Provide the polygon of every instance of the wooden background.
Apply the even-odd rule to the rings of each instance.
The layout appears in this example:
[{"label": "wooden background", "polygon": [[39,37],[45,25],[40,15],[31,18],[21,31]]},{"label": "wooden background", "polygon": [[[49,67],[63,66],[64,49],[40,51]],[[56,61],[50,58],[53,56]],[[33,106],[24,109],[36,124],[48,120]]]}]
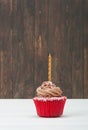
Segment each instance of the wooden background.
[{"label": "wooden background", "polygon": [[[68,98],[88,98],[88,0],[0,0],[0,98],[32,98],[35,94],[35,90],[43,81],[47,80],[47,62],[48,53],[51,53],[52,57],[52,81],[56,84],[60,86],[64,92],[64,95],[67,95]],[[41,35],[41,42],[39,42],[39,38]]]}]

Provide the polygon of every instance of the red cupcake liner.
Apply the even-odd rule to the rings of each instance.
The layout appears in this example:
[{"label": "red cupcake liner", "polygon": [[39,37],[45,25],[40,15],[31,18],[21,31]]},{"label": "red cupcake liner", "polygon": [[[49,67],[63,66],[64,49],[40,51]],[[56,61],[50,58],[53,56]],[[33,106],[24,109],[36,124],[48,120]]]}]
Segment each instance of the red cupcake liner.
[{"label": "red cupcake liner", "polygon": [[42,117],[58,117],[62,115],[63,113],[64,108],[65,104],[67,98],[64,96],[63,97],[59,98],[61,97],[57,98],[46,98],[48,99],[44,98],[33,98],[34,103],[36,108],[37,114]]}]

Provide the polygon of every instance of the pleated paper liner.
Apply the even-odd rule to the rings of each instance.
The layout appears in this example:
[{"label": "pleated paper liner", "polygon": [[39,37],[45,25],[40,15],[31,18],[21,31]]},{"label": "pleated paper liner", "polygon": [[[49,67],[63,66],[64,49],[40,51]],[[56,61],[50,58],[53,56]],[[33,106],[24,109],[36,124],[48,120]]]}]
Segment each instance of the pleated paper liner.
[{"label": "pleated paper liner", "polygon": [[47,98],[37,97],[33,98],[34,103],[36,108],[37,115],[43,117],[58,117],[62,116],[64,109],[64,108],[66,101],[67,97],[65,96],[61,96],[63,97],[57,97]]}]

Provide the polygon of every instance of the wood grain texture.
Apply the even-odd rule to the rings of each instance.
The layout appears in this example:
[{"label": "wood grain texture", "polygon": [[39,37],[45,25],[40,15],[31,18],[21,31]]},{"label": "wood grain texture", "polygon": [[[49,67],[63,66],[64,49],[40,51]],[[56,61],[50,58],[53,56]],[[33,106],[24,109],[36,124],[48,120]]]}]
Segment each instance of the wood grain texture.
[{"label": "wood grain texture", "polygon": [[[35,90],[37,86],[38,87],[43,81],[48,80],[47,68],[48,64],[47,63],[48,59],[47,44],[47,38],[48,34],[47,36],[48,20],[48,15],[47,17],[48,11],[48,0],[36,0],[35,3]],[[41,41],[39,41],[39,37],[41,37]]]},{"label": "wood grain texture", "polygon": [[84,41],[83,39],[84,45],[84,98],[88,98],[88,6],[87,8],[88,4],[88,1],[86,0],[84,2],[84,13],[83,11],[84,17],[83,16],[84,24]]},{"label": "wood grain texture", "polygon": [[34,1],[25,0],[13,1],[13,26],[12,30],[13,30],[12,36],[13,40],[13,48],[12,55],[13,61],[12,66],[13,64],[13,71],[12,69],[13,75],[13,97],[16,98],[26,98],[31,97],[33,96],[34,78]]},{"label": "wood grain texture", "polygon": [[12,52],[12,40],[10,26],[10,18],[9,13],[10,11],[9,0],[5,1],[7,0],[3,1],[1,0],[0,3],[1,6],[0,11],[0,33],[1,31],[0,36],[0,59],[1,57],[0,62],[1,60],[0,64],[0,68],[1,66],[0,71],[1,69],[0,73],[1,77],[0,88],[1,98],[12,98],[12,82],[11,78],[12,74],[11,71],[12,73],[12,54],[11,56]]},{"label": "wood grain texture", "polygon": [[[84,87],[83,80],[83,12],[82,14],[83,8],[82,9],[83,3],[84,2],[80,0],[79,2],[75,0],[72,4],[72,16],[73,14],[72,21],[72,30],[73,28],[72,33],[72,86],[73,84],[72,89],[72,97],[78,98],[80,98],[78,97],[83,98],[83,85]],[[76,8],[74,7],[76,6]],[[75,8],[75,11],[74,9]]]},{"label": "wood grain texture", "polygon": [[56,85],[61,87],[65,95],[69,98],[88,98],[88,0],[0,0],[0,98],[31,98],[35,96],[35,90],[43,81],[48,80],[48,54],[50,53],[52,57],[52,80]]}]

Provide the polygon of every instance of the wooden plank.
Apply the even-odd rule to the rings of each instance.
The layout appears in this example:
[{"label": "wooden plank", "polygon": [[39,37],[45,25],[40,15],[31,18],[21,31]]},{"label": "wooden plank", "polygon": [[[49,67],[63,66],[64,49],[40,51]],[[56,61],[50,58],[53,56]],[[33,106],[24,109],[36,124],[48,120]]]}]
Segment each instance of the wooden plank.
[{"label": "wooden plank", "polygon": [[13,18],[13,26],[12,24],[13,31],[12,36],[13,40],[12,45],[13,43],[12,57],[13,63],[12,61],[13,69],[13,98],[31,98],[33,96],[34,78],[34,4],[35,6],[34,0],[30,1],[32,0],[15,0],[17,1],[13,1],[12,5],[13,13],[12,12]]},{"label": "wooden plank", "polygon": [[12,47],[11,40],[12,40],[11,36],[10,21],[10,5],[9,0],[1,0],[0,3],[0,18],[1,16],[0,21],[0,59],[1,57],[0,61],[0,65],[1,69],[0,70],[1,80],[0,84],[2,85],[0,85],[1,89],[0,87],[1,94],[1,98],[12,98],[12,81],[11,77],[12,73],[11,74],[12,70],[12,56],[11,58],[12,51]]},{"label": "wooden plank", "polygon": [[[1,97],[1,57],[2,53],[1,55],[2,52],[0,47],[0,99]],[[0,37],[1,39],[1,35]]]},{"label": "wooden plank", "polygon": [[[85,44],[84,47],[84,98],[88,98],[88,43],[87,42],[83,43]],[[87,38],[86,39],[87,41]]]},{"label": "wooden plank", "polygon": [[48,60],[47,62],[48,57],[47,46],[47,37],[48,37],[47,33],[48,29],[47,31],[48,27],[48,0],[36,0],[35,3],[35,90],[37,86],[38,87],[43,81],[48,80],[47,77],[47,64]]},{"label": "wooden plank", "polygon": [[49,22],[48,37],[49,35],[48,43],[48,47],[52,55],[53,62],[52,63],[52,81],[56,83],[57,85],[61,87],[64,93],[62,94],[66,95],[71,98],[71,92],[72,88],[71,79],[71,50],[70,31],[71,33],[70,24],[70,19],[67,17],[65,17],[70,15],[69,9],[67,10],[66,6],[70,6],[67,4],[69,4],[68,2],[64,3],[64,1],[52,0],[50,0],[49,3]]},{"label": "wooden plank", "polygon": [[60,51],[60,58],[61,56],[60,63],[60,67],[59,71],[60,75],[59,74],[60,78],[61,85],[65,95],[67,95],[68,98],[72,98],[72,62],[71,58],[72,58],[71,52],[72,54],[71,41],[72,43],[71,38],[71,32],[72,34],[71,29],[72,29],[71,26],[71,8],[70,4],[71,6],[71,1],[67,0],[69,1],[64,1],[66,2],[62,1],[61,4],[61,10],[62,8],[61,12],[62,10],[61,20],[63,32],[62,35],[62,41]]},{"label": "wooden plank", "polygon": [[60,46],[59,42],[61,42],[60,40],[61,36],[59,31],[61,28],[57,26],[60,24],[60,13],[56,13],[60,11],[60,1],[54,0],[56,1],[50,0],[49,3],[49,13],[48,28],[48,52],[51,54],[52,58],[52,67],[51,78],[54,83],[58,85],[59,84],[58,71],[57,73],[58,69],[58,65],[60,60],[59,58],[60,58],[59,56],[60,52],[59,48]]},{"label": "wooden plank", "polygon": [[88,98],[88,14],[87,16],[88,12],[88,1],[86,0],[84,2],[84,12],[83,16],[84,14],[83,20],[84,18],[84,98]]},{"label": "wooden plank", "polygon": [[83,12],[82,14],[83,10],[83,2],[82,0],[78,1],[74,0],[71,4],[71,6],[72,12],[71,12],[73,17],[72,18],[72,24],[71,22],[72,30],[72,98],[83,98]]}]

